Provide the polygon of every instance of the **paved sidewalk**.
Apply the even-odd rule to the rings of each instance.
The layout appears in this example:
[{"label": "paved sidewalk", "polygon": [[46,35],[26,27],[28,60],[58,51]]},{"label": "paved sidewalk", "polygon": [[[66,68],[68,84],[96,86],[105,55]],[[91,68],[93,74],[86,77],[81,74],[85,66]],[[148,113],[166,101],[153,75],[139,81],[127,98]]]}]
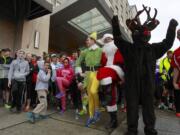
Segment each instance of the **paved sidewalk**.
[{"label": "paved sidewalk", "polygon": [[[158,135],[180,135],[180,118],[176,118],[176,117],[174,113],[175,112],[169,112],[168,110],[168,112],[157,110],[156,113],[157,122],[156,123],[156,128],[158,131]],[[124,134],[126,131],[127,126],[126,124],[126,120],[124,120],[120,126],[119,124],[119,127],[115,130],[113,131],[111,135],[124,135]],[[139,123],[139,135],[144,135],[143,130],[144,125],[143,124],[142,116],[140,114]]]},{"label": "paved sidewalk", "polygon": [[[35,124],[30,124],[27,120],[26,115],[25,113],[17,114],[13,114],[11,113],[7,110],[3,108],[0,108],[0,135],[54,135],[122,135],[125,133],[126,129],[126,118],[125,120],[126,114],[124,113],[119,113],[118,115],[119,123],[120,123],[118,128],[113,131],[107,131],[104,127],[104,125],[108,122],[109,118],[108,114],[104,112],[103,112],[101,116],[101,120],[94,125],[92,125],[89,129],[84,126],[87,119],[87,116],[80,117],[77,121],[76,119],[75,121],[74,110],[68,110],[65,114],[61,115],[57,112],[53,111],[49,111],[48,114],[50,114],[49,118],[45,120],[39,121]],[[175,113],[170,112],[156,111],[157,119],[157,124],[156,126],[159,133],[159,135],[180,135],[180,119],[176,118],[174,114]],[[142,118],[140,115],[139,124],[139,135],[144,135],[143,130],[143,125]]]},{"label": "paved sidewalk", "polygon": [[[103,112],[101,116],[101,120],[96,123],[96,124],[91,126],[90,128],[86,128],[85,125],[86,119],[87,121],[87,116],[80,117],[78,120],[75,119],[74,110],[69,109],[71,110],[66,111],[62,116],[58,112],[50,111],[47,113],[50,114],[48,119],[40,121],[34,124],[30,124],[27,120],[26,115],[25,113],[17,114],[13,114],[11,113],[7,110],[3,108],[0,108],[0,135],[38,135],[42,134],[43,135],[107,135],[111,134],[112,131],[107,131],[104,127],[104,125],[108,122],[109,118],[108,114],[104,112]],[[125,114],[119,114],[118,117],[119,121],[123,121],[125,118]]]}]

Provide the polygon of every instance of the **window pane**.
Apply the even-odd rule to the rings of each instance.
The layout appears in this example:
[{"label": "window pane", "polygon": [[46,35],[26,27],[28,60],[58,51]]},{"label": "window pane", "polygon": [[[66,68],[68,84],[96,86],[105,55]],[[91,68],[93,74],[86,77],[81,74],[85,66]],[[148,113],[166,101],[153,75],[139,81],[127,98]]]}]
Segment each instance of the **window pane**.
[{"label": "window pane", "polygon": [[75,18],[74,18],[70,21],[68,23],[80,30],[88,34],[89,34],[96,31],[98,33],[99,33],[105,30],[110,29],[111,26],[100,12],[95,8],[91,10]]}]

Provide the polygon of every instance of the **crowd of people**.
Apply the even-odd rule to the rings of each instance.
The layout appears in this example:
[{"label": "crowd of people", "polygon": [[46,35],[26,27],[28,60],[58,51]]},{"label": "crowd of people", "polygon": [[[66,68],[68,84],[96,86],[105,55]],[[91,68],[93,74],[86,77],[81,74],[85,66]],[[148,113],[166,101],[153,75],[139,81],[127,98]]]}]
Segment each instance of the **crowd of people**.
[{"label": "crowd of people", "polygon": [[[21,113],[22,111],[27,112],[28,117],[33,124],[37,118],[38,119],[45,118],[47,109],[48,106],[61,111],[60,112],[62,115],[67,109],[67,99],[72,103],[75,110],[75,118],[78,120],[79,116],[87,114],[89,110],[90,119],[87,120],[86,126],[89,126],[93,122],[99,120],[100,114],[100,105],[102,111],[105,111],[104,107],[111,102],[111,96],[105,97],[112,92],[106,93],[103,92],[103,88],[105,88],[106,80],[103,80],[106,71],[110,73],[108,75],[115,74],[115,78],[112,79],[117,81],[115,82],[123,83],[123,75],[118,70],[120,69],[123,73],[122,69],[117,66],[111,67],[113,63],[118,63],[123,67],[123,59],[120,53],[117,48],[113,43],[113,38],[112,34],[104,34],[103,41],[104,45],[103,49],[96,45],[97,34],[94,33],[88,37],[86,41],[86,49],[74,51],[70,56],[65,53],[59,54],[51,53],[53,54],[43,53],[42,57],[34,54],[24,52],[22,49],[15,52],[13,57],[13,52],[8,48],[1,50],[0,61],[0,73],[1,107],[3,104],[5,108],[10,110],[13,113]],[[113,97],[113,105],[116,105],[117,99],[119,103],[121,99],[122,103],[121,111],[127,112],[126,111],[124,92],[124,89],[117,88],[121,90],[117,95]],[[111,126],[117,127],[117,113],[111,115],[115,116],[115,123]],[[94,44],[97,50],[96,54],[90,54],[94,52],[90,49],[91,45],[92,49]],[[92,74],[93,79],[87,78],[88,74]],[[99,87],[99,80],[102,80],[102,87]],[[115,84],[113,84],[114,90],[114,95],[117,91],[116,90]],[[114,62],[111,60],[116,54]],[[111,68],[115,68],[115,72],[111,71]],[[83,54],[88,52],[89,54],[86,56]],[[111,55],[110,57],[106,57],[106,54]],[[97,70],[99,72],[96,79]],[[111,49],[114,49],[113,55]],[[97,67],[93,65],[97,63]],[[117,98],[118,96],[121,97],[122,94],[122,98]],[[105,68],[105,65],[110,66]],[[121,81],[117,78],[122,78]],[[111,84],[112,80],[107,85]],[[106,99],[106,98],[108,98],[108,104]],[[116,70],[118,73],[116,76]],[[90,109],[87,109],[88,105]],[[117,112],[117,106],[115,110]]]},{"label": "crowd of people", "polygon": [[[174,90],[178,88],[176,87],[175,89],[176,84],[175,84],[173,79],[174,75],[174,68],[177,68],[178,62],[176,59],[177,56],[178,58],[179,52],[176,52],[180,49],[178,49],[174,51],[174,52],[170,50],[167,52],[167,56],[160,60],[159,66],[158,64],[156,67],[156,88],[155,95],[156,103],[155,103],[159,109],[164,110],[169,110],[178,112],[176,114],[177,117],[180,117],[179,110],[179,108],[178,110],[180,104],[179,99],[179,92],[176,90]],[[177,33],[177,37],[180,41],[180,30],[178,30]]]},{"label": "crowd of people", "polygon": [[[116,128],[118,124],[117,113],[119,109],[117,104],[120,103],[120,110],[126,112],[127,106],[127,118],[128,130],[127,135],[136,135],[138,123],[138,105],[142,104],[142,111],[145,124],[145,131],[146,135],[157,135],[157,132],[154,128],[155,122],[154,105],[161,109],[168,109],[176,111],[176,116],[180,117],[180,101],[179,69],[180,62],[179,58],[179,48],[174,52],[168,51],[173,44],[176,28],[178,24],[176,20],[171,20],[166,37],[161,43],[150,45],[148,42],[150,38],[150,32],[160,23],[154,18],[143,25],[135,22],[138,20],[128,20],[127,25],[132,32],[133,44],[126,41],[122,38],[118,21],[118,17],[114,16],[112,20],[113,34],[105,34],[102,38],[102,48],[97,43],[97,34],[95,32],[88,36],[85,42],[86,46],[85,50],[78,50],[69,55],[65,53],[59,54],[54,54],[43,53],[42,57],[19,50],[15,52],[15,56],[11,58],[11,50],[8,48],[1,50],[0,57],[0,88],[2,104],[13,113],[20,113],[23,111],[27,112],[27,117],[32,124],[37,120],[47,118],[46,110],[51,107],[60,111],[60,115],[66,113],[68,102],[72,103],[75,111],[75,118],[77,119],[82,115],[88,114],[88,118],[85,126],[88,127],[100,119],[102,110],[106,109],[110,117],[110,121],[106,126],[107,129]],[[157,68],[155,76],[155,68],[156,60],[163,56],[167,51],[167,57],[163,59]],[[180,41],[180,29],[176,35]],[[147,7],[143,7],[145,8],[137,14],[139,14],[145,11]],[[152,100],[156,99],[155,104]],[[154,92],[154,85],[156,88]]]},{"label": "crowd of people", "polygon": [[[78,52],[73,52],[72,56],[67,56],[65,53],[61,54],[50,54],[44,53],[42,57],[34,54],[29,53],[25,53],[22,49],[15,52],[15,56],[12,58],[12,53],[10,49],[8,48],[1,50],[0,61],[0,74],[1,104],[3,104],[5,108],[10,109],[12,112],[19,113],[22,111],[28,112],[31,109],[36,107],[39,101],[42,97],[39,90],[45,90],[47,96],[48,94],[48,103],[50,103],[53,98],[61,99],[62,105],[62,111],[66,111],[66,89],[69,89],[74,80],[76,80],[74,72],[75,62],[78,56]],[[46,105],[47,108],[47,102]]]}]

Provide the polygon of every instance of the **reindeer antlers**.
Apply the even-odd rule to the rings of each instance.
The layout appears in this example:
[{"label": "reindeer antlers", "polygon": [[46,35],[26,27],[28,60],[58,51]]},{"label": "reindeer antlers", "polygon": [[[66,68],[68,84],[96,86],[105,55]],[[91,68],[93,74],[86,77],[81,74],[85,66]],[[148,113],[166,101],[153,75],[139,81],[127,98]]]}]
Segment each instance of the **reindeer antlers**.
[{"label": "reindeer antlers", "polygon": [[155,21],[155,19],[157,15],[157,9],[155,7],[155,14],[153,18]]},{"label": "reindeer antlers", "polygon": [[143,10],[138,11],[134,19],[131,20],[135,22],[139,25],[141,25],[141,23],[139,19],[138,18],[144,11],[146,9],[141,9]]},{"label": "reindeer antlers", "polygon": [[139,15],[143,13],[145,9],[138,11],[135,17],[136,20],[139,16]]},{"label": "reindeer antlers", "polygon": [[[156,18],[157,14],[157,10],[155,7],[154,11],[155,9],[155,13],[153,17],[153,19],[150,14],[151,8],[143,5],[143,9],[137,12],[136,17],[135,15],[134,19],[127,19],[126,22],[127,27],[132,31],[136,30],[142,27],[145,28],[146,28],[150,31],[151,31],[156,28],[156,27],[159,23],[158,19],[157,21]],[[138,17],[145,11],[147,15],[147,18],[146,20],[142,25],[139,18]]]},{"label": "reindeer antlers", "polygon": [[144,24],[146,24],[150,21],[155,20],[155,19],[157,15],[157,9],[156,8],[154,9],[155,11],[154,17],[152,19],[150,15],[151,8],[150,7],[147,9],[148,8],[143,5],[143,9],[146,11],[147,15],[147,19]]},{"label": "reindeer antlers", "polygon": [[153,19],[150,15],[151,8],[150,7],[147,9],[148,8],[143,5],[143,9],[146,11],[147,15],[147,19],[144,23],[143,26],[147,28],[151,31],[156,28],[159,24],[159,22],[160,21],[156,20],[157,13],[157,9],[155,7],[154,11],[155,9],[155,13],[153,17]]}]

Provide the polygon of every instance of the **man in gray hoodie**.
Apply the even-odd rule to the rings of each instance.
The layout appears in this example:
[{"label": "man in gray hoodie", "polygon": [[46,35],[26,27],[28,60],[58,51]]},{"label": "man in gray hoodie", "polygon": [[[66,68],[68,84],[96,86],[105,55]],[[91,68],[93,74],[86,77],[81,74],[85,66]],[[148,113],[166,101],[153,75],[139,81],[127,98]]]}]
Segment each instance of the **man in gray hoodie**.
[{"label": "man in gray hoodie", "polygon": [[25,55],[25,52],[21,50],[18,50],[17,53],[17,58],[11,62],[10,68],[8,76],[8,87],[11,87],[12,89],[12,96],[13,98],[11,111],[16,113],[20,113],[21,111],[23,93],[25,89],[26,81],[26,77],[29,73],[29,66],[28,62],[24,59]]}]

